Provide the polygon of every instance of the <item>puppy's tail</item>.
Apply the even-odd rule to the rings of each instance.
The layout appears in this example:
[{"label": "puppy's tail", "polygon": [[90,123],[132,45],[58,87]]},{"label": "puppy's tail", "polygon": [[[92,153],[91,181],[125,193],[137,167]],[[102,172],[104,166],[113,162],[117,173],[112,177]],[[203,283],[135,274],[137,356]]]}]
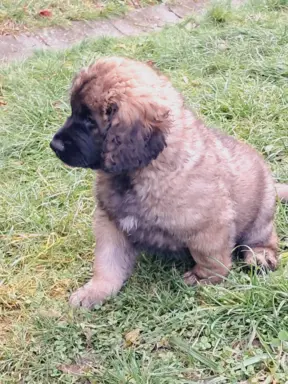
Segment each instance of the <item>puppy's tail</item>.
[{"label": "puppy's tail", "polygon": [[285,202],[288,203],[288,184],[284,184],[276,183],[276,189],[278,197],[280,200]]}]

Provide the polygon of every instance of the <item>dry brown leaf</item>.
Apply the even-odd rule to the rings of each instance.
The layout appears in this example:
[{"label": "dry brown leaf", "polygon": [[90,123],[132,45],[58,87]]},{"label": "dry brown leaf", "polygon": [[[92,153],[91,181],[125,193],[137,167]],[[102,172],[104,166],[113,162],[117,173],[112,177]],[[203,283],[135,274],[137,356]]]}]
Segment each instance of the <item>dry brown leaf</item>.
[{"label": "dry brown leaf", "polygon": [[154,67],[155,64],[156,63],[151,60],[147,60],[149,61],[146,61],[146,64],[151,67]]},{"label": "dry brown leaf", "polygon": [[63,373],[76,375],[80,375],[88,371],[89,369],[90,368],[85,365],[69,364],[62,364],[58,366],[57,369],[63,372]]},{"label": "dry brown leaf", "polygon": [[71,279],[65,278],[67,279],[58,280],[58,281],[54,283],[50,289],[49,294],[52,297],[62,297],[66,296],[68,288],[71,286]]},{"label": "dry brown leaf", "polygon": [[39,15],[43,17],[50,17],[52,16],[52,12],[48,9],[44,9],[39,11]]},{"label": "dry brown leaf", "polygon": [[44,310],[39,310],[38,314],[43,317],[50,318],[60,318],[62,314],[60,312],[53,309],[48,309],[50,310],[46,309],[48,310],[42,309]]},{"label": "dry brown leaf", "polygon": [[153,351],[157,351],[163,349],[169,349],[169,344],[168,340],[167,340],[164,338],[162,339],[158,342],[156,344],[153,349]]},{"label": "dry brown leaf", "polygon": [[125,342],[125,346],[128,347],[137,344],[137,341],[139,337],[140,333],[140,329],[138,328],[129,332],[124,336]]}]

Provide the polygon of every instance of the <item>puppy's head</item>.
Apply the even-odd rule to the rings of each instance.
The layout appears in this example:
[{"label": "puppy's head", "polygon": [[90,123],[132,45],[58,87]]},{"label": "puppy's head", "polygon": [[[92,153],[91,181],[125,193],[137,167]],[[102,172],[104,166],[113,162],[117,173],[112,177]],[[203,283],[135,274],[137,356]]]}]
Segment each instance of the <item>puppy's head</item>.
[{"label": "puppy's head", "polygon": [[129,172],[145,166],[155,159],[164,148],[166,144],[165,138],[170,126],[169,104],[167,94],[173,89],[167,79],[157,73],[150,67],[142,63],[122,58],[106,58],[98,61],[87,69],[82,70],[75,78],[72,85],[71,98],[71,115],[55,135],[50,145],[58,157],[65,163],[71,166],[98,169],[113,173]]}]

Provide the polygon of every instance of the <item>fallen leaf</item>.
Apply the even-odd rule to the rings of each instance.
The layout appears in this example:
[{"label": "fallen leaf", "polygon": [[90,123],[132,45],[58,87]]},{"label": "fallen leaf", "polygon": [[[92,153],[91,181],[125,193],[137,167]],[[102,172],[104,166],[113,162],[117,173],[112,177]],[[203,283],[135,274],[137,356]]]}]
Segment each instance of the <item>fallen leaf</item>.
[{"label": "fallen leaf", "polygon": [[40,16],[45,17],[50,17],[52,16],[52,12],[50,10],[46,9],[42,10],[40,10],[39,13]]},{"label": "fallen leaf", "polygon": [[156,344],[152,350],[153,351],[157,351],[163,349],[168,349],[170,348],[168,340],[167,340],[164,338],[162,339],[156,343]]},{"label": "fallen leaf", "polygon": [[38,314],[42,317],[49,318],[59,318],[61,317],[61,313],[58,311],[51,309],[47,310],[39,310]]},{"label": "fallen leaf", "polygon": [[146,61],[146,64],[151,67],[154,67],[155,64],[156,63],[151,60],[147,60],[149,61]]},{"label": "fallen leaf", "polygon": [[56,102],[52,102],[52,107],[53,105],[54,109],[63,110],[65,108],[64,104],[60,101],[54,101]]},{"label": "fallen leaf", "polygon": [[75,364],[62,364],[58,366],[57,365],[57,369],[64,373],[69,374],[80,375],[88,371],[89,369],[90,368],[84,365],[85,366],[83,366]]},{"label": "fallen leaf", "polygon": [[140,329],[138,328],[129,332],[124,336],[125,340],[125,346],[128,347],[134,344],[135,345],[140,334]]},{"label": "fallen leaf", "polygon": [[0,106],[4,106],[7,105],[7,102],[3,101],[5,100],[0,100]]},{"label": "fallen leaf", "polygon": [[49,295],[54,298],[58,297],[60,298],[66,295],[67,291],[71,284],[71,280],[69,279],[63,279],[58,281],[50,288]]}]

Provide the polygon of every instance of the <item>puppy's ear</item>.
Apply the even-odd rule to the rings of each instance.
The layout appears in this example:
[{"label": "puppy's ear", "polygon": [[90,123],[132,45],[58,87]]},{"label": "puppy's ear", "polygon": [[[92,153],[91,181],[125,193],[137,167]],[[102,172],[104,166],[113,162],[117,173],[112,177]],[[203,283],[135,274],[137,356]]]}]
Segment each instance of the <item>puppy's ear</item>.
[{"label": "puppy's ear", "polygon": [[148,123],[147,121],[143,122],[139,119],[137,119],[132,123],[124,122],[121,118],[117,117],[117,111],[118,109],[116,105],[112,105],[107,112],[110,112],[111,124],[107,132],[106,139],[103,148],[103,160],[104,170],[108,172],[115,173],[129,172],[146,166],[162,152],[166,145],[165,134],[161,128],[162,121],[156,121]]}]

